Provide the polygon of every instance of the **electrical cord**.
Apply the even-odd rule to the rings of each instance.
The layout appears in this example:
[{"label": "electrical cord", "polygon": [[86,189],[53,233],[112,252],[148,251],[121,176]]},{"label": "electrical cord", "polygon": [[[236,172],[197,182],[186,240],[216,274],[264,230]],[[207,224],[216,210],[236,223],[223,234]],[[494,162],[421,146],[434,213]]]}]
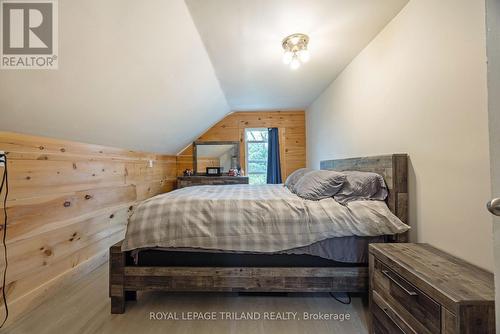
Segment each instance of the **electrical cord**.
[{"label": "electrical cord", "polygon": [[351,303],[351,297],[348,293],[346,294],[348,298],[348,301],[347,302],[340,299],[331,292],[330,291],[330,296],[340,303],[346,305],[352,304]]},{"label": "electrical cord", "polygon": [[5,265],[3,273],[2,296],[5,309],[5,316],[3,321],[0,326],[1,329],[6,322],[9,314],[8,309],[6,294],[6,276],[8,263],[7,254],[6,238],[7,228],[7,201],[9,189],[8,184],[7,158],[6,154],[0,154],[0,162],[4,162],[4,171],[1,184],[0,185],[0,194],[2,194],[5,185],[5,196],[3,200],[4,219],[3,226],[3,235],[2,242],[4,250],[4,257]]}]

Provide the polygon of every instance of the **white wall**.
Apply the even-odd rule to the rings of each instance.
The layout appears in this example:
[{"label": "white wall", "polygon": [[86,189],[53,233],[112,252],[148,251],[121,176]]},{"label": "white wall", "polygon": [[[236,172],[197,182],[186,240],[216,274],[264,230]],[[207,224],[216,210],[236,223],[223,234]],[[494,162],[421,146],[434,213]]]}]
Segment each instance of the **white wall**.
[{"label": "white wall", "polygon": [[[500,1],[496,0],[486,0],[487,13],[488,31],[487,35],[488,73],[489,123],[491,168],[492,178],[492,198],[500,197],[500,96],[498,93],[500,90]],[[495,267],[497,271],[495,274],[495,282],[496,304],[500,305],[500,217],[492,216],[493,220],[494,234]],[[500,308],[496,307],[496,327],[500,328]]]},{"label": "white wall", "polygon": [[25,71],[18,70],[0,71],[0,129],[133,149],[175,154],[211,125],[223,118],[230,111],[206,51],[183,0],[150,0],[146,1],[128,0],[60,0],[59,5],[59,70]]},{"label": "white wall", "polygon": [[398,16],[386,27],[311,106],[307,111],[308,163],[311,167],[319,167],[320,160],[347,157],[406,152],[410,155],[410,222],[413,226],[412,239],[426,242],[489,270],[493,270],[491,218],[485,209],[485,204],[490,197],[485,31],[485,5],[483,1],[471,0],[411,0]]}]

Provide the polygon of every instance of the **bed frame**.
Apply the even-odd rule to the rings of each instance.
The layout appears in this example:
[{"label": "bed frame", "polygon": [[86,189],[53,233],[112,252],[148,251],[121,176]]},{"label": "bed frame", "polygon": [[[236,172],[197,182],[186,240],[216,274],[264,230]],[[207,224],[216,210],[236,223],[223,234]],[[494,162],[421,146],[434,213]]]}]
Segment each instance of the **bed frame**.
[{"label": "bed frame", "polygon": [[[126,263],[127,252],[121,252],[121,241],[110,248],[109,275],[109,294],[111,298],[111,313],[115,314],[124,313],[127,300],[136,300],[138,290],[153,290],[195,292],[352,292],[368,292],[368,266],[352,267],[215,267],[149,267],[130,265]],[[407,224],[408,202],[407,180],[408,176],[408,163],[406,153],[380,156],[322,161],[320,169],[342,171],[351,170],[377,172],[384,177],[389,190],[387,203],[392,212]],[[394,242],[407,242],[407,233],[394,236]]]}]

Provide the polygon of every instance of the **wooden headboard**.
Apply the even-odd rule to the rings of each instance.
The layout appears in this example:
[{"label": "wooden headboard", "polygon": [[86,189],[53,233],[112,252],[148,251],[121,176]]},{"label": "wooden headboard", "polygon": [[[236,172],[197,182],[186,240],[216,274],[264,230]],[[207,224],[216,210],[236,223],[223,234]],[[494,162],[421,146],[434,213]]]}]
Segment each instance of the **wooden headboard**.
[{"label": "wooden headboard", "polygon": [[321,161],[320,168],[324,170],[347,171],[347,170],[373,172],[377,173],[383,176],[388,187],[389,193],[387,203],[391,211],[404,223],[408,224],[408,158],[407,154],[393,154],[380,156],[353,158]]}]

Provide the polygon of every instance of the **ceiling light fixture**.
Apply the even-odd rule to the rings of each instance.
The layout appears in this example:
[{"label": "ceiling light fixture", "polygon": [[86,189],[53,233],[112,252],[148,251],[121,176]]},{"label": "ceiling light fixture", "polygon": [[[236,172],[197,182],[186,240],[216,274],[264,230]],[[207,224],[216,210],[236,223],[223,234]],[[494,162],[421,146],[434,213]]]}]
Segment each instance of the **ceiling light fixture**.
[{"label": "ceiling light fixture", "polygon": [[306,34],[297,33],[286,37],[283,39],[282,46],[284,50],[283,61],[285,64],[290,65],[291,70],[295,70],[300,67],[302,63],[309,62],[310,56],[307,46],[308,46],[309,38]]}]

